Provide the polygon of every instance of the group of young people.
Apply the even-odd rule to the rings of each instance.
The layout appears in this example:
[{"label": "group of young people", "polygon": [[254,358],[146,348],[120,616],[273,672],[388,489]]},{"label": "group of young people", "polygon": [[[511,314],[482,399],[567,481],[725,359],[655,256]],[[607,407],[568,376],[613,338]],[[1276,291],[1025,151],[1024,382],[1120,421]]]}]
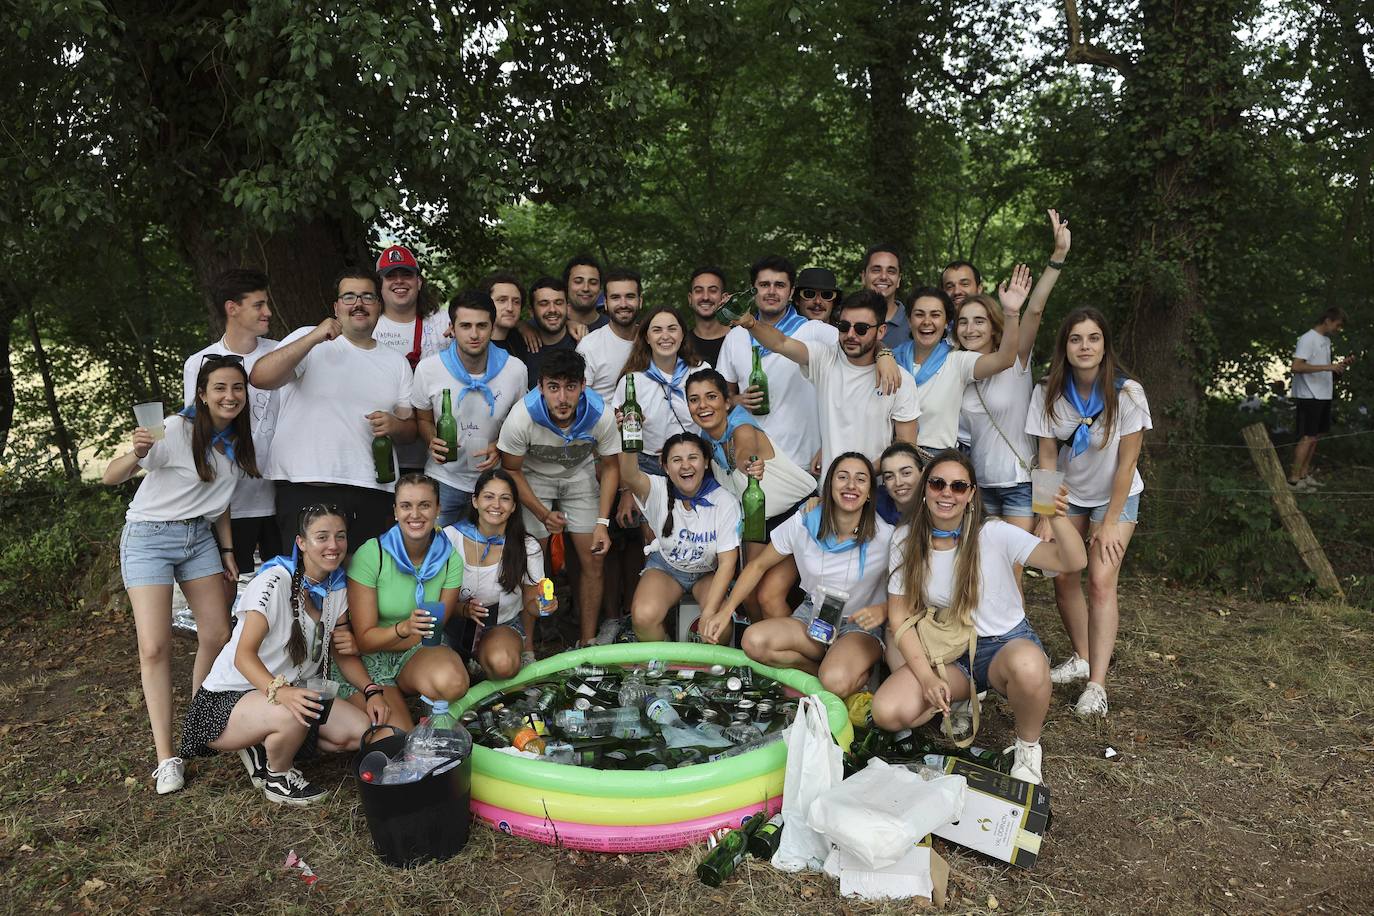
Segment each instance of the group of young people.
[{"label": "group of young people", "polygon": [[[157,753],[157,791],[181,789],[187,756],[235,751],[269,800],[304,806],[322,797],[294,763],[313,752],[353,748],[372,723],[410,724],[413,697],[434,704],[460,699],[474,675],[506,679],[532,660],[540,597],[551,537],[564,538],[581,645],[614,637],[665,640],[668,613],[690,593],[700,607],[699,638],[738,645],[754,660],[815,672],[826,689],[847,697],[889,669],[873,700],[873,721],[886,730],[914,727],[991,687],[1007,697],[1015,716],[1014,776],[1040,782],[1040,736],[1053,682],[1087,681],[1074,709],[1086,717],[1107,713],[1106,677],[1117,628],[1116,577],[1136,523],[1142,482],[1135,466],[1151,418],[1143,389],[1117,361],[1106,319],[1093,307],[1073,310],[1060,326],[1039,384],[1030,375],[1040,317],[1070,248],[1069,226],[1050,210],[1053,252],[1037,284],[1024,264],[988,293],[975,265],[954,261],[935,286],[902,289],[902,258],[888,245],[865,252],[861,289],[844,296],[831,271],[764,256],[750,267],[751,302],[733,296],[719,267],[695,270],[687,287],[690,317],[667,303],[644,309],[639,275],[582,257],[526,288],[511,274],[498,272],[427,317],[425,283],[412,252],[394,245],[369,269],[339,275],[331,316],[276,343],[265,338],[271,314],[266,276],[246,269],[226,272],[212,295],[225,315],[225,337],[186,361],[186,406],[156,430],[140,427],[104,479],[119,484],[144,469],[121,539],[121,567],[136,622],[143,686]],[[198,624],[192,699],[174,752],[169,645],[172,582],[180,582]],[[1025,617],[1021,577],[1026,566],[1049,572],[1074,653],[1053,668]],[[930,664],[919,623],[938,612],[977,630],[976,651],[950,667]],[[1066,473],[1053,515],[1032,516],[1029,471],[1036,465]],[[844,604],[833,643],[812,639],[807,626],[827,598]],[[755,482],[765,498],[763,533],[744,526],[741,502]],[[338,681],[340,702],[331,705],[304,684],[315,675]],[[394,465],[377,466],[375,440],[395,443]],[[621,449],[625,424],[638,426],[642,450]],[[235,579],[264,561],[235,603]],[[439,434],[446,408],[456,420],[454,442]]]}]

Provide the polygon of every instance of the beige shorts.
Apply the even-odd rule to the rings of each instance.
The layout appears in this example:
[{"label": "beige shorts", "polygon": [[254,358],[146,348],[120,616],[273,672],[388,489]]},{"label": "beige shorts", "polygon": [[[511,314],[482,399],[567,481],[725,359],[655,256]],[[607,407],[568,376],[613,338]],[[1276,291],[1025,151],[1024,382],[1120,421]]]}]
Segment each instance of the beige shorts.
[{"label": "beige shorts", "polygon": [[[548,509],[561,511],[567,517],[567,532],[589,534],[593,532],[599,515],[600,488],[594,473],[590,471],[565,478],[551,479],[526,472],[526,479],[534,493]],[[523,511],[527,533],[541,540],[549,536],[548,530],[526,507]]]}]

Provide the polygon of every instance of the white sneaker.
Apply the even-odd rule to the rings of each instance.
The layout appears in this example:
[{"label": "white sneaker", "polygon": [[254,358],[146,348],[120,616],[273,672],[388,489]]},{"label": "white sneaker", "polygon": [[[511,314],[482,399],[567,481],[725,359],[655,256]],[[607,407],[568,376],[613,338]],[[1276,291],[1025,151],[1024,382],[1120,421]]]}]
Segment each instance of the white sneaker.
[{"label": "white sneaker", "polygon": [[1081,717],[1105,717],[1108,712],[1108,703],[1105,688],[1097,683],[1089,682],[1084,689],[1075,706],[1075,713]]},{"label": "white sneaker", "polygon": [[951,702],[950,707],[950,713],[948,717],[948,732],[950,738],[961,738],[972,732],[972,710],[971,701],[966,700]]},{"label": "white sneaker", "polygon": [[619,633],[622,620],[619,616],[612,618],[608,618],[602,622],[594,639],[592,644],[597,645],[608,645],[613,643]]},{"label": "white sneaker", "polygon": [[173,757],[161,760],[152,775],[156,780],[156,788],[159,795],[166,794],[181,790],[184,786],[185,763],[181,757]]},{"label": "white sneaker", "polygon": [[1089,676],[1090,668],[1088,661],[1082,658],[1075,652],[1066,660],[1051,669],[1050,674],[1050,679],[1053,684],[1066,684],[1085,679]]},{"label": "white sneaker", "polygon": [[1309,488],[1320,488],[1326,485],[1310,474],[1309,474],[1300,480]]},{"label": "white sneaker", "polygon": [[521,652],[520,659],[521,666],[525,667],[533,664],[537,661],[537,657],[533,651],[525,650]]},{"label": "white sneaker", "polygon": [[1042,758],[1042,750],[1039,742],[1026,742],[1017,737],[1013,746],[1010,750],[1014,756],[1010,774],[1013,778],[1036,785],[1042,784],[1041,762]]},{"label": "white sneaker", "polygon": [[1293,492],[1301,493],[1310,492],[1317,486],[1312,482],[1310,478],[1303,478],[1296,481],[1289,481],[1288,485]]}]

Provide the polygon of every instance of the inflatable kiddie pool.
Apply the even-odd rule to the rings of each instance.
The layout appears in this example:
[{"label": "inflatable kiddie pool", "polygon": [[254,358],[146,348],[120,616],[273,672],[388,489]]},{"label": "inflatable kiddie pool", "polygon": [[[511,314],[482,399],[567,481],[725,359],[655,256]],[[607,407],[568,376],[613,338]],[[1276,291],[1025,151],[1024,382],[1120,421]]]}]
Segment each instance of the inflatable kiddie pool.
[{"label": "inflatable kiddie pool", "polygon": [[[773,814],[781,805],[786,758],[786,744],[782,741],[730,758],[662,771],[625,771],[563,765],[504,754],[482,746],[474,746],[471,791],[473,815],[500,831],[551,845],[602,852],[646,852],[674,849],[704,841],[709,832],[725,826],[737,826],[761,808]],[[493,693],[506,692],[580,665],[643,664],[655,658],[675,667],[747,666],[799,695],[818,694],[825,704],[831,731],[842,748],[854,737],[845,706],[836,696],[823,690],[815,677],[800,671],[755,664],[740,650],[704,644],[663,642],[598,646],[563,653],[524,667],[514,679],[482,683],[470,690],[454,711],[460,715]]]}]

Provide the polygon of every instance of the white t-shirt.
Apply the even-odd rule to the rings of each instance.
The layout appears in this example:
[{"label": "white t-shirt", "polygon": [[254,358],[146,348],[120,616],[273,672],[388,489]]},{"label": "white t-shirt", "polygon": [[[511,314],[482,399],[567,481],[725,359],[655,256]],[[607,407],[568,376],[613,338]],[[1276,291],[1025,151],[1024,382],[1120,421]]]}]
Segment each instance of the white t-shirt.
[{"label": "white t-shirt", "polygon": [[[956,447],[958,439],[958,424],[965,386],[974,379],[974,367],[981,354],[971,351],[955,350],[948,353],[942,366],[934,376],[917,389],[921,412],[918,433],[918,445],[932,451]],[[913,368],[919,373],[921,363],[917,363]]]},{"label": "white t-shirt", "polygon": [[[473,600],[487,607],[498,604],[498,613],[496,623],[509,624],[520,616],[523,605],[523,594],[521,590],[503,591],[499,582],[501,555],[489,565],[477,566],[464,562],[463,580],[460,590],[460,600]],[[537,540],[527,535],[526,540],[527,566],[523,584],[536,585],[545,577],[542,551]],[[467,539],[451,524],[443,529],[445,535],[453,545],[460,557],[465,557],[465,544]],[[496,554],[489,554],[489,559]],[[480,542],[477,546],[480,552]]]},{"label": "white t-shirt", "polygon": [[771,535],[771,544],[780,554],[793,556],[797,566],[802,590],[813,597],[818,586],[826,586],[846,591],[850,596],[844,607],[844,619],[865,607],[885,603],[886,597],[885,589],[888,572],[887,560],[894,529],[880,518],[876,519],[875,536],[867,545],[861,569],[859,548],[837,553],[826,553],[811,536],[804,524],[805,513],[799,511],[782,523]]},{"label": "white t-shirt", "polygon": [[[372,457],[372,433],[366,415],[374,411],[393,411],[398,404],[411,404],[412,373],[404,357],[380,344],[369,350],[360,349],[342,336],[315,345],[295,368],[295,378],[284,385],[271,458],[265,474],[273,479],[302,483],[334,483],[394,492],[394,483],[378,484]],[[312,332],[314,327],[304,327],[287,336],[280,346],[285,346]]]},{"label": "white t-shirt", "polygon": [[1025,420],[1031,398],[1032,380],[1029,364],[1022,364],[1019,358],[1013,366],[986,379],[968,383],[964,389],[960,428],[966,425],[971,445],[971,456],[979,485],[983,487],[1007,487],[1030,480],[1028,467],[1034,463],[1036,452],[1034,440],[1025,433]]},{"label": "white t-shirt", "polygon": [[552,479],[594,474],[594,460],[615,455],[621,452],[620,437],[613,410],[608,403],[591,432],[594,441],[581,437],[570,444],[547,428],[534,422],[522,398],[512,408],[501,427],[498,443],[499,450],[512,456],[524,456],[523,471],[527,474]]},{"label": "white t-shirt", "polygon": [[[1291,386],[1291,393],[1294,398],[1309,398],[1327,400],[1333,399],[1334,391],[1334,373],[1329,371],[1310,373],[1294,373]],[[1331,365],[1331,342],[1329,338],[1319,333],[1314,329],[1310,329],[1299,338],[1294,354],[1294,358],[1301,358],[1314,365]]]},{"label": "white t-shirt", "polygon": [[[1014,570],[1015,565],[1025,565],[1030,555],[1041,542],[1037,536],[997,519],[988,519],[979,533],[980,599],[974,613],[974,623],[979,637],[996,637],[1008,632],[1025,618],[1023,601]],[[957,549],[930,551],[923,607],[948,608],[952,599]],[[909,527],[904,526],[891,542],[887,590],[890,595],[904,596],[904,570]]]},{"label": "white t-shirt", "polygon": [[822,480],[835,456],[850,451],[858,451],[870,459],[876,466],[883,450],[894,441],[893,423],[918,419],[921,415],[915,383],[909,373],[899,368],[901,386],[890,396],[882,395],[877,389],[874,366],[855,366],[837,345],[807,342],[809,361],[801,373],[815,385],[820,409],[820,434],[822,453]]},{"label": "white t-shirt", "polygon": [[192,423],[179,415],[165,417],[165,437],[154,442],[147,455],[137,462],[148,473],[139,485],[126,513],[127,521],[182,521],[203,518],[213,521],[227,510],[238,482],[243,476],[242,470],[215,447],[208,450],[215,475],[212,481],[202,481],[196,470],[191,447]]},{"label": "white t-shirt", "polygon": [[[256,461],[260,471],[267,466],[280,403],[278,390],[264,390],[248,385],[248,403]],[[271,516],[275,514],[275,490],[272,480],[266,477],[256,479],[245,476],[239,480],[230,503],[231,516],[235,518],[251,518]],[[250,374],[258,358],[276,348],[277,341],[258,337],[256,349],[250,354],[236,354],[227,347],[223,339],[190,356],[184,364],[183,376],[184,390],[183,400],[186,407],[194,403],[196,380],[205,357],[212,355],[239,355],[243,357],[244,371]]]},{"label": "white t-shirt", "polygon": [[668,479],[650,474],[648,500],[635,500],[654,536],[658,552],[669,565],[685,573],[702,573],[716,570],[718,553],[739,548],[740,506],[731,492],[723,487],[715,489],[708,497],[709,506],[686,509],[679,499],[672,505],[673,524],[671,533],[665,537],[662,532],[668,513]]},{"label": "white t-shirt", "polygon": [[[699,433],[699,428],[692,419],[688,406],[682,396],[670,393],[666,386],[650,378],[641,371],[633,374],[636,391],[636,399],[643,413],[644,452],[658,457],[661,452],[665,441],[673,435],[684,432]],[[622,376],[616,383],[613,397],[609,400],[618,408],[622,407],[626,398],[626,376]],[[704,362],[690,369],[689,373],[711,368],[709,364]]]},{"label": "white t-shirt", "polygon": [[576,351],[584,357],[586,364],[585,383],[610,403],[616,388],[617,382],[633,347],[633,339],[623,340],[614,333],[612,326],[608,324],[587,334],[577,345]]},{"label": "white t-shirt", "polygon": [[[775,352],[771,352],[762,358],[762,366],[768,378],[770,414],[756,418],[775,446],[801,468],[810,468],[812,459],[820,447],[820,417],[815,388],[803,375],[795,362]],[[719,370],[724,378],[742,391],[747,388],[752,365],[752,338],[746,329],[735,327],[727,333],[721,350]],[[838,340],[838,330],[832,325],[809,319],[791,337],[804,343],[814,342],[834,347]]]},{"label": "white t-shirt", "polygon": [[[1092,425],[1089,448],[1074,459],[1068,449],[1061,448],[1059,465],[1064,471],[1071,504],[1083,507],[1096,507],[1110,502],[1114,475],[1122,436],[1152,428],[1149,406],[1143,388],[1135,381],[1128,381],[1118,393],[1117,419],[1108,442],[1105,424],[1096,422]],[[1045,384],[1034,386],[1024,432],[1031,435],[1065,440],[1071,437],[1078,425],[1079,415],[1061,394],[1055,403],[1056,421],[1052,427],[1045,412]],[[1139,494],[1145,488],[1137,467],[1127,496]]]},{"label": "white t-shirt", "polygon": [[[765,499],[765,516],[771,519],[790,509],[803,499],[815,493],[817,486],[816,479],[793,463],[786,455],[775,453],[774,457],[765,461],[765,468],[760,483]],[[713,473],[721,484],[740,500],[747,487],[749,478],[740,470],[730,471],[713,459],[712,464]],[[747,455],[741,460],[748,461]]]},{"label": "white t-shirt", "polygon": [[443,391],[451,391],[452,410],[459,429],[459,453],[455,456],[450,442],[450,461],[440,464],[428,457],[424,467],[427,475],[459,490],[471,492],[479,475],[475,468],[479,459],[473,454],[486,448],[497,440],[502,422],[515,404],[526,393],[527,369],[520,360],[511,356],[498,374],[488,384],[495,398],[494,410],[480,391],[465,390],[449,371],[439,354],[422,360],[416,370],[412,390],[412,405],[418,409],[432,410],[436,424],[442,412]]},{"label": "white t-shirt", "polygon": [[[303,606],[301,613],[301,628],[305,638],[306,654],[300,665],[292,664],[287,647],[295,615],[290,602],[291,574],[281,567],[273,567],[258,574],[249,584],[238,602],[235,612],[240,624],[234,627],[229,641],[220,652],[202,685],[204,689],[217,692],[232,691],[248,691],[256,689],[235,666],[235,655],[244,630],[242,621],[250,611],[262,614],[268,622],[268,631],[258,649],[257,655],[271,674],[286,676],[289,685],[315,675],[327,653],[332,633],[338,620],[347,611],[347,588],[342,588],[329,593],[321,610],[321,621],[324,625],[320,657],[313,664],[310,659],[315,645],[315,624]],[[303,596],[303,601],[309,602],[309,596]]]},{"label": "white t-shirt", "polygon": [[[415,321],[397,322],[383,314],[374,329],[373,337],[379,344],[404,356],[413,351],[415,326]],[[434,355],[447,347],[451,341],[443,336],[450,324],[446,310],[440,309],[427,318],[421,319],[421,360]],[[423,441],[417,438],[416,442],[394,445],[400,467],[407,468],[425,467],[428,460],[428,451]]]}]

